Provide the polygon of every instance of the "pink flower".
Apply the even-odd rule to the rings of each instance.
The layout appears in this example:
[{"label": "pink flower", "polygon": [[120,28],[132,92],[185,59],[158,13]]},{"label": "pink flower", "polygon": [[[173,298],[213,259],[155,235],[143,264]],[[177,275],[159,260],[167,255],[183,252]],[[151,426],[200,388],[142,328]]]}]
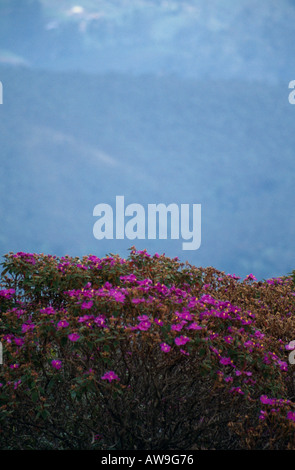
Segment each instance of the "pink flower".
[{"label": "pink flower", "polygon": [[295,412],[289,411],[287,414],[287,419],[294,421],[295,421]]},{"label": "pink flower", "polygon": [[182,327],[183,329],[184,323],[182,322],[177,324],[171,325],[171,330],[176,331],[181,331]]},{"label": "pink flower", "polygon": [[261,403],[266,404],[271,404],[271,405],[275,404],[276,400],[271,398],[269,398],[265,395],[261,395],[263,396],[260,396],[260,399]]},{"label": "pink flower", "polygon": [[231,343],[233,340],[234,339],[230,336],[226,336],[228,337],[224,337],[225,342],[227,343]]},{"label": "pink flower", "polygon": [[186,351],[182,349],[180,349],[180,352],[185,355],[188,356],[189,356],[189,353]]},{"label": "pink flower", "polygon": [[143,321],[138,325],[138,329],[144,331],[148,330],[150,328],[151,324],[149,321]]},{"label": "pink flower", "polygon": [[12,297],[15,292],[15,290],[13,289],[2,289],[4,290],[0,290],[0,297],[3,297],[9,299]]},{"label": "pink flower", "polygon": [[41,308],[40,313],[48,314],[49,315],[54,314],[56,313],[54,309],[52,308],[54,307],[47,307],[42,309]]},{"label": "pink flower", "polygon": [[15,369],[19,368],[19,364],[15,363],[16,364],[11,364],[10,367],[11,369]]},{"label": "pink flower", "polygon": [[132,298],[132,303],[135,304],[137,304],[145,302],[145,299],[143,298],[134,298],[133,300]]},{"label": "pink flower", "polygon": [[104,327],[105,325],[105,320],[103,316],[100,316],[96,317],[94,321],[97,326]]},{"label": "pink flower", "polygon": [[280,368],[282,371],[286,371],[288,370],[288,366],[286,362],[284,361],[278,360],[277,363],[280,367]]},{"label": "pink flower", "polygon": [[204,328],[195,322],[192,323],[186,328],[189,329],[200,330]]},{"label": "pink flower", "polygon": [[27,324],[23,324],[22,327],[22,333],[24,333],[35,328],[35,325],[33,323],[29,323]]},{"label": "pink flower", "polygon": [[135,275],[133,274],[129,274],[131,275],[121,276],[120,275],[120,280],[122,280],[128,282],[135,282],[137,279]]},{"label": "pink flower", "polygon": [[20,378],[19,380],[14,383],[14,390],[16,390],[21,383],[22,382]]},{"label": "pink flower", "polygon": [[162,351],[167,353],[168,352],[171,350],[171,346],[169,346],[169,345],[165,343],[161,343],[160,346]]},{"label": "pink flower", "polygon": [[56,369],[60,369],[62,365],[61,361],[59,360],[52,360],[51,363],[52,367]]},{"label": "pink flower", "polygon": [[58,322],[57,327],[58,329],[63,328],[65,328],[69,326],[69,324],[66,320],[62,320]]},{"label": "pink flower", "polygon": [[89,309],[93,306],[93,302],[91,301],[87,302],[83,302],[81,305],[81,309]]},{"label": "pink flower", "polygon": [[75,342],[76,341],[80,338],[79,334],[75,333],[71,333],[73,334],[69,334],[68,337],[70,340],[71,341]]},{"label": "pink flower", "polygon": [[24,339],[22,338],[15,338],[14,340],[16,345],[18,346],[22,346],[24,343]]},{"label": "pink flower", "polygon": [[260,420],[264,420],[267,415],[267,412],[262,410],[260,410],[260,414],[259,418]]},{"label": "pink flower", "polygon": [[222,357],[219,362],[224,365],[227,365],[232,364],[232,360],[230,358]]},{"label": "pink flower", "polygon": [[228,382],[232,382],[233,381],[233,377],[229,376],[227,377],[226,378],[225,376],[224,381],[228,383]]},{"label": "pink flower", "polygon": [[187,343],[189,340],[190,342],[190,338],[189,338],[185,336],[181,336],[176,338],[175,337],[175,341],[176,345],[183,345]]},{"label": "pink flower", "polygon": [[110,382],[113,380],[120,380],[118,376],[113,372],[115,371],[108,371],[110,372],[106,372],[101,378],[103,380],[108,380]]},{"label": "pink flower", "polygon": [[149,321],[149,317],[146,315],[142,315],[137,317],[139,321],[143,322],[145,321]]},{"label": "pink flower", "polygon": [[8,343],[10,344],[12,341],[10,340],[14,337],[13,336],[12,334],[7,334],[9,335],[5,335],[3,336],[3,340],[4,340]]},{"label": "pink flower", "polygon": [[242,396],[244,393],[240,387],[232,387],[229,392],[231,393],[235,393],[234,392],[241,394]]},{"label": "pink flower", "polygon": [[270,364],[271,362],[268,356],[266,355],[264,355],[263,361],[265,362],[263,363]]},{"label": "pink flower", "polygon": [[192,316],[188,311],[183,311],[185,312],[176,312],[177,317],[181,318],[179,319],[185,320],[192,321],[193,317]]},{"label": "pink flower", "polygon": [[92,319],[93,317],[93,315],[85,315],[81,317],[79,317],[78,322],[80,323],[87,322],[87,321]]}]

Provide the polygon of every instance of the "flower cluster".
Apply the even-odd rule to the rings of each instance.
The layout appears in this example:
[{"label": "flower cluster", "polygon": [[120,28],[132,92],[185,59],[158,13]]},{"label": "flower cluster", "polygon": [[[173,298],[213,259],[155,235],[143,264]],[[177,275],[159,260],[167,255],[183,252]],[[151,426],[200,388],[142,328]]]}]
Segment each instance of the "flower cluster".
[{"label": "flower cluster", "polygon": [[[54,406],[47,392],[65,381],[64,395],[69,391],[71,401],[79,398],[83,404],[93,396],[101,410],[107,410],[106,393],[131,397],[130,402],[139,407],[141,419],[149,407],[138,402],[145,399],[140,383],[145,378],[157,388],[156,397],[166,403],[166,386],[173,384],[171,394],[204,376],[209,377],[212,390],[227,394],[228,401],[245,408],[245,416],[255,412],[261,426],[271,417],[284,425],[288,433],[294,420],[295,409],[290,390],[291,369],[285,353],[294,349],[291,342],[295,324],[295,306],[294,285],[291,276],[260,282],[250,273],[243,281],[236,275],[227,275],[212,268],[203,269],[187,266],[158,254],[152,256],[145,251],[132,250],[130,257],[126,260],[114,255],[102,259],[92,255],[79,258],[49,256],[21,253],[7,255],[4,265],[11,278],[6,276],[1,283],[0,298],[1,313],[0,332],[6,360],[0,371],[1,390],[5,391],[0,405],[8,414],[13,413],[15,397],[29,407],[28,397],[39,406],[39,416],[46,415],[45,403]],[[193,397],[196,391],[188,390],[187,397]],[[173,370],[180,370],[176,378],[173,374]],[[17,272],[18,283],[12,283]],[[107,416],[114,416],[114,407]],[[174,402],[182,401],[177,395]],[[163,415],[168,412],[164,406]],[[38,289],[33,288],[38,281]]]},{"label": "flower cluster", "polygon": [[1,289],[0,292],[0,297],[4,298],[9,299],[15,294],[15,290],[13,289]]}]

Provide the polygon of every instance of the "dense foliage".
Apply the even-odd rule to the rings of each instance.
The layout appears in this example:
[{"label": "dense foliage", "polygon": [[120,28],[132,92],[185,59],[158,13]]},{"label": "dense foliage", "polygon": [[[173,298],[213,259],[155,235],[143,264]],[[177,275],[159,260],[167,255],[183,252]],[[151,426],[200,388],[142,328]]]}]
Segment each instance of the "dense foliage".
[{"label": "dense foliage", "polygon": [[25,253],[10,253],[5,256],[0,287],[0,338],[3,348],[3,363],[0,367],[0,449],[154,449],[158,450],[213,449],[295,449],[295,406],[293,382],[294,373],[290,359],[294,331],[295,289],[293,275],[258,282],[251,273],[243,280],[210,267],[198,268],[158,254],[152,256],[133,247],[127,260],[111,254],[101,259],[93,255],[77,258]]}]

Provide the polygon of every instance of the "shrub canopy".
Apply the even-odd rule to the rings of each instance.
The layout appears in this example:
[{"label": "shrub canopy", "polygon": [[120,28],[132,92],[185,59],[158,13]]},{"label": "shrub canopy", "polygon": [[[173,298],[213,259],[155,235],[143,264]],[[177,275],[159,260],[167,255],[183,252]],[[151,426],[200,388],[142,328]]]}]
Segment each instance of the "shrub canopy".
[{"label": "shrub canopy", "polygon": [[0,338],[3,349],[3,363],[0,367],[0,449],[143,449],[147,450],[226,449],[295,449],[294,431],[295,427],[294,371],[290,360],[295,331],[295,304],[294,273],[284,277],[258,282],[251,273],[243,280],[210,267],[200,268],[157,254],[152,256],[132,246],[128,259],[111,254],[102,259],[92,255],[77,258],[25,253],[8,253],[4,258],[0,289]]}]

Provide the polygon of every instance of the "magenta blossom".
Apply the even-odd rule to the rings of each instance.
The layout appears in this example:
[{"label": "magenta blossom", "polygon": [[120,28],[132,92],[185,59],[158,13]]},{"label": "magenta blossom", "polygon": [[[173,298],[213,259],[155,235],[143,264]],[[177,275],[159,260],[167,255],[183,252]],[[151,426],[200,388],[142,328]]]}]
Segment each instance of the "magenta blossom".
[{"label": "magenta blossom", "polygon": [[188,352],[182,349],[180,349],[180,352],[185,355],[188,356],[190,355]]},{"label": "magenta blossom", "polygon": [[193,319],[192,315],[187,311],[183,311],[185,312],[176,312],[176,316],[181,319],[184,320],[192,321]]},{"label": "magenta blossom", "polygon": [[160,346],[162,351],[166,353],[170,351],[171,350],[171,346],[169,346],[169,345],[165,343],[161,343]]},{"label": "magenta blossom", "polygon": [[145,301],[145,299],[143,298],[134,298],[133,300],[132,298],[132,303],[135,304],[144,303]]},{"label": "magenta blossom", "polygon": [[254,281],[258,279],[251,273],[252,274],[248,274],[245,279],[246,280],[254,280]]},{"label": "magenta blossom", "polygon": [[278,360],[277,363],[282,371],[286,371],[288,370],[288,366],[286,362],[284,361]]},{"label": "magenta blossom", "polygon": [[13,289],[3,289],[1,290],[0,291],[0,297],[3,297],[9,299],[12,297],[15,292],[15,290]]},{"label": "magenta blossom", "polygon": [[225,376],[224,381],[228,383],[233,381],[233,377],[229,376],[227,377],[226,378]]},{"label": "magenta blossom", "polygon": [[181,330],[186,322],[182,322],[180,323],[171,325],[171,330],[177,331],[181,331]]},{"label": "magenta blossom", "polygon": [[121,276],[120,275],[120,280],[122,280],[128,282],[135,282],[137,279],[135,275],[133,274],[129,274],[131,275]]},{"label": "magenta blossom", "polygon": [[224,337],[225,342],[227,343],[231,343],[233,341],[233,337],[229,336],[225,336],[227,337]]},{"label": "magenta blossom", "polygon": [[260,420],[264,420],[267,416],[267,412],[262,410],[260,410],[260,414],[259,418]]},{"label": "magenta blossom", "polygon": [[51,315],[56,313],[54,309],[52,308],[54,307],[47,307],[42,309],[41,308],[40,313],[42,313],[46,314]]},{"label": "magenta blossom", "polygon": [[195,322],[191,323],[188,327],[186,327],[187,329],[200,330],[204,328]]},{"label": "magenta blossom", "polygon": [[289,411],[287,414],[287,419],[294,421],[295,421],[295,412]]},{"label": "magenta blossom", "polygon": [[96,325],[100,327],[104,327],[106,326],[105,322],[105,318],[103,316],[100,316],[96,317],[94,321]]},{"label": "magenta blossom", "polygon": [[81,317],[79,317],[78,322],[81,323],[86,322],[94,318],[94,316],[92,315],[85,315]]},{"label": "magenta blossom", "polygon": [[29,323],[27,324],[23,324],[22,327],[22,333],[26,333],[26,332],[35,328],[35,325],[33,323]]},{"label": "magenta blossom", "polygon": [[69,334],[68,337],[70,340],[71,341],[75,342],[76,341],[80,338],[79,334],[75,333],[71,333],[73,334]]},{"label": "magenta blossom", "polygon": [[222,357],[219,362],[224,365],[227,365],[232,364],[232,360],[230,358]]},{"label": "magenta blossom", "polygon": [[63,328],[65,328],[69,326],[69,324],[66,320],[62,320],[58,322],[57,327],[58,329]]},{"label": "magenta blossom", "polygon": [[113,372],[115,371],[108,371],[110,372],[106,372],[101,378],[103,380],[108,380],[110,382],[113,380],[120,380],[118,376]]},{"label": "magenta blossom", "polygon": [[187,343],[189,340],[190,342],[190,338],[189,338],[185,336],[181,336],[176,338],[175,337],[175,341],[176,345],[183,345]]},{"label": "magenta blossom", "polygon": [[150,328],[151,324],[149,321],[141,321],[138,326],[137,328],[142,331],[146,331]]},{"label": "magenta blossom", "polygon": [[24,339],[22,338],[14,338],[15,344],[18,346],[22,346],[24,343]]},{"label": "magenta blossom", "polygon": [[21,380],[20,378],[18,381],[14,382],[14,390],[16,390],[18,388],[22,381]]},{"label": "magenta blossom", "polygon": [[261,403],[266,404],[270,404],[272,405],[276,403],[276,399],[269,398],[265,395],[262,395],[261,397],[260,395],[260,399]]},{"label": "magenta blossom", "polygon": [[243,395],[244,395],[244,393],[241,388],[242,387],[232,387],[229,392],[232,393],[237,393]]},{"label": "magenta blossom", "polygon": [[142,322],[147,321],[149,321],[149,317],[146,315],[141,315],[137,317],[138,320]]},{"label": "magenta blossom", "polygon": [[90,302],[83,302],[81,306],[81,309],[90,309],[93,305],[93,301],[88,301]]},{"label": "magenta blossom", "polygon": [[51,363],[52,367],[56,369],[60,369],[62,365],[61,361],[59,360],[52,360]]}]

